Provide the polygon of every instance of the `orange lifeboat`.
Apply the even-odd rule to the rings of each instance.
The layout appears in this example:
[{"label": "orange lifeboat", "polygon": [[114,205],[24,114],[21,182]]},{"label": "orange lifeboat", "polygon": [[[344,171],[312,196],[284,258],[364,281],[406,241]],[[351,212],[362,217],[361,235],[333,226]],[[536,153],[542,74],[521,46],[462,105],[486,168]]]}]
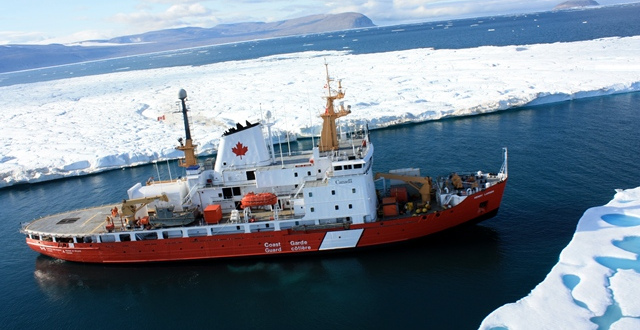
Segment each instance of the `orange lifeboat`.
[{"label": "orange lifeboat", "polygon": [[262,193],[256,194],[252,192],[249,192],[242,198],[241,203],[241,208],[270,205],[273,205],[277,203],[277,196],[272,193]]}]

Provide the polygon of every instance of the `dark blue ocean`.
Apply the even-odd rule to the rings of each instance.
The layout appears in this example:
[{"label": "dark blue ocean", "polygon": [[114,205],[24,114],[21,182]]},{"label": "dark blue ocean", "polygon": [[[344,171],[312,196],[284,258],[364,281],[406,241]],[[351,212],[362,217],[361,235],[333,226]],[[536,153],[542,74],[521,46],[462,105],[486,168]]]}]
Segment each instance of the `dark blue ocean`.
[{"label": "dark blue ocean", "polygon": [[[192,262],[149,265],[109,266],[78,264],[49,259],[29,250],[18,230],[22,222],[55,212],[121,200],[132,183],[144,181],[157,170],[151,165],[106,172],[98,174],[0,189],[0,275],[3,291],[0,295],[0,329],[64,328],[75,329],[153,328],[286,329],[476,329],[486,315],[505,303],[513,302],[528,294],[545,277],[572,236],[578,220],[587,208],[608,203],[617,188],[640,187],[640,131],[636,128],[640,118],[640,93],[629,93],[538,106],[373,131],[370,136],[376,147],[375,172],[400,167],[420,167],[424,175],[441,175],[457,170],[499,171],[502,146],[509,147],[509,181],[499,215],[483,223],[409,243],[361,252],[302,257]],[[191,50],[67,66],[3,76],[5,84],[93,74],[125,68],[135,69],[181,65],[195,65],[312,49],[346,49],[355,53],[378,52],[425,47],[454,48],[579,40],[611,36],[640,35],[640,4],[618,7],[428,23],[267,40],[206,48],[204,52]]]}]

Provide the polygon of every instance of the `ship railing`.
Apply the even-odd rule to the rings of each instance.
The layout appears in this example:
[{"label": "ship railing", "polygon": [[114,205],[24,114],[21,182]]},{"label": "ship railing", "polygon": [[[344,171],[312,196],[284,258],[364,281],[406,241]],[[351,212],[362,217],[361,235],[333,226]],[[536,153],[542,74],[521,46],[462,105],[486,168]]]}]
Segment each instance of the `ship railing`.
[{"label": "ship railing", "polygon": [[195,184],[193,186],[185,197],[181,202],[182,202],[182,205],[191,205],[193,204],[192,200],[192,196],[197,189],[199,185]]},{"label": "ship railing", "polygon": [[345,161],[362,159],[366,152],[361,150],[356,150],[352,153],[347,151],[348,150],[341,149],[340,150],[336,150],[331,152],[327,155],[329,159],[333,162]]},{"label": "ship railing", "polygon": [[307,225],[299,225],[291,227],[291,230],[298,231],[305,231],[324,230],[339,229],[343,229],[347,230],[350,228],[351,222],[346,221],[348,222],[340,223],[336,222],[336,223],[321,224]]},{"label": "ship railing", "polygon": [[[208,236],[254,232],[281,230],[285,230],[296,226],[291,220],[300,220],[304,218],[303,216],[288,215],[281,215],[275,219],[270,221],[249,222],[241,220],[235,223],[229,222],[224,224],[204,225],[189,227],[156,228],[152,229],[140,229],[123,231],[88,233],[54,233],[56,234],[28,230],[24,230],[24,233],[35,239],[60,243],[96,243],[119,242],[131,240],[136,241],[190,237]],[[126,234],[127,239],[123,240]]]},{"label": "ship railing", "polygon": [[151,179],[147,180],[146,185],[160,184],[173,183],[184,181],[183,178],[176,178],[178,179],[162,180],[155,180]]},{"label": "ship railing", "polygon": [[[299,156],[312,154],[312,151],[310,150],[299,150],[297,151],[287,151],[287,156]],[[285,150],[283,150],[283,155],[285,152]],[[281,158],[279,157],[274,157],[277,158]]]}]

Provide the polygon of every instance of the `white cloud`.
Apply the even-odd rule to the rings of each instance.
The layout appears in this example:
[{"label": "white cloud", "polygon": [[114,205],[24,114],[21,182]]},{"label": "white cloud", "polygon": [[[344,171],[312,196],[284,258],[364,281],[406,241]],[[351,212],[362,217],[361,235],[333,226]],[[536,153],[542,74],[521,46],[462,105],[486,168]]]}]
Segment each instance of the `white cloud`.
[{"label": "white cloud", "polygon": [[188,26],[213,26],[217,21],[211,10],[199,3],[188,4],[189,1],[185,0],[183,4],[176,4],[172,5],[164,11],[158,12],[154,12],[146,9],[132,13],[119,13],[113,16],[111,20],[117,23],[121,23],[133,27],[134,33],[143,32],[161,29]]},{"label": "white cloud", "polygon": [[167,4],[186,3],[198,3],[203,2],[200,0],[142,0],[141,2],[145,3],[158,4]]}]

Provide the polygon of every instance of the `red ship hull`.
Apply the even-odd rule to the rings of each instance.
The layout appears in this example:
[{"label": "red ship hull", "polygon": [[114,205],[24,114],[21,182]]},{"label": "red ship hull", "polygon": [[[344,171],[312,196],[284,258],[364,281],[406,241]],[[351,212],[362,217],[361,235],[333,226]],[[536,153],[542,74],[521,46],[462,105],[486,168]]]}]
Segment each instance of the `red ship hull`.
[{"label": "red ship hull", "polygon": [[[451,208],[438,212],[380,220],[374,222],[330,229],[322,229],[267,231],[263,232],[174,238],[121,242],[85,243],[66,243],[43,241],[27,237],[26,241],[29,247],[39,253],[64,260],[95,263],[131,263],[231,258],[257,256],[296,254],[300,253],[355,249],[405,241],[423,237],[467,223],[474,223],[493,217],[498,211],[506,184],[504,180],[487,189],[469,196],[459,204]],[[327,244],[338,241],[337,245]],[[344,244],[339,243],[346,240]]]}]

